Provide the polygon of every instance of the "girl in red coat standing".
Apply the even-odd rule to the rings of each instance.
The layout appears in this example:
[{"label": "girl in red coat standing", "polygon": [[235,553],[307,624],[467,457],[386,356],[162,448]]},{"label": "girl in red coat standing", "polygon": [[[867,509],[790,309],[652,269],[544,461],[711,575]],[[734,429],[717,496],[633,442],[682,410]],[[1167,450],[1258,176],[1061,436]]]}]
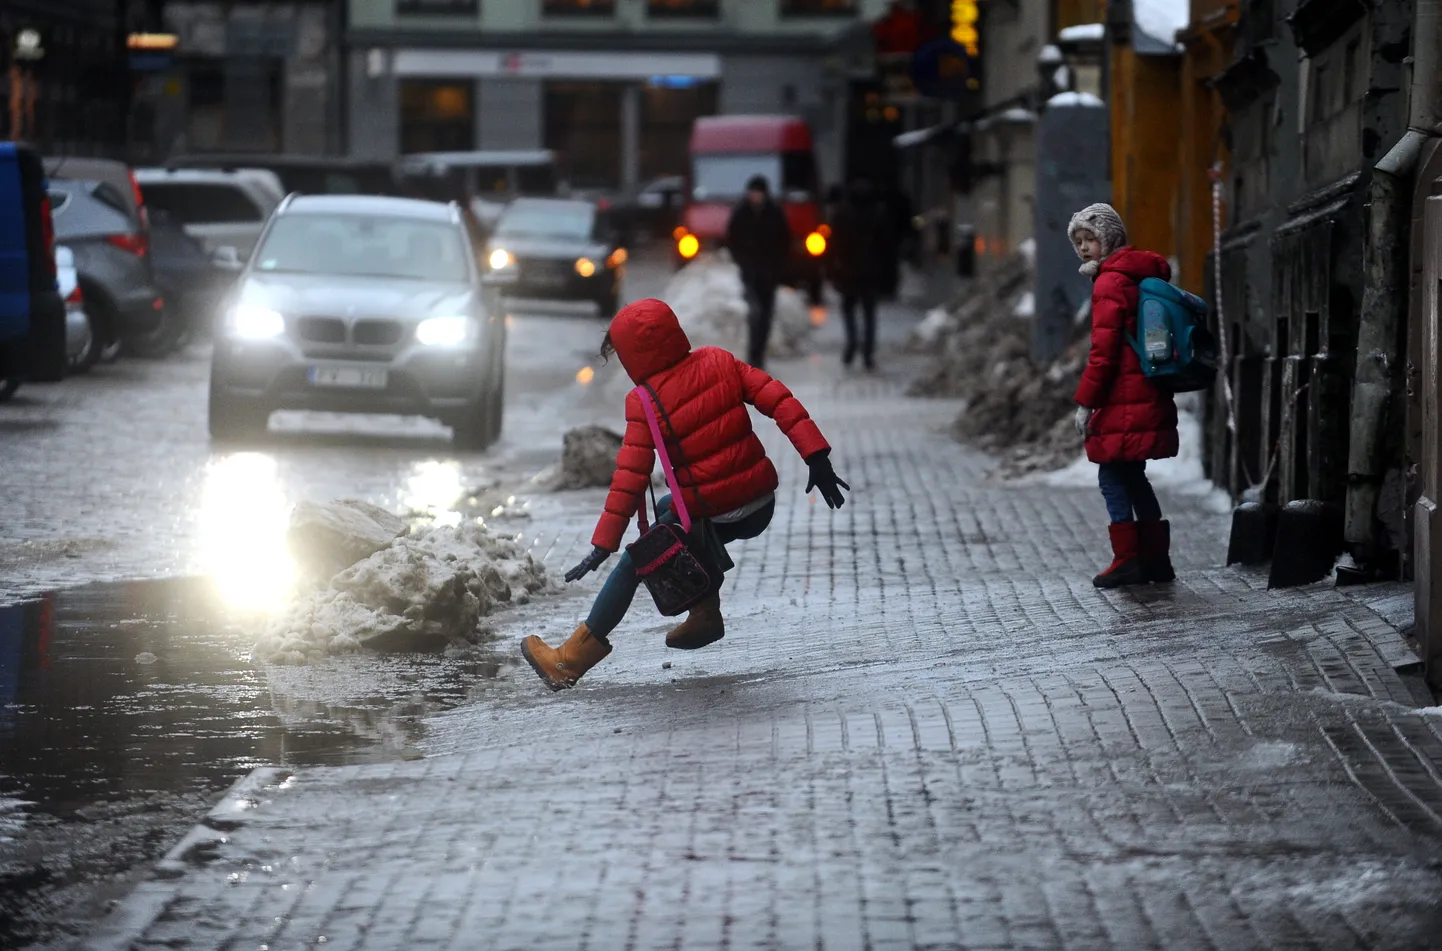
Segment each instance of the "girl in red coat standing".
[{"label": "girl in red coat standing", "polygon": [[1169,529],[1145,472],[1146,460],[1172,457],[1178,454],[1177,412],[1172,395],[1145,378],[1139,357],[1128,341],[1137,335],[1139,283],[1149,276],[1170,281],[1171,267],[1162,256],[1128,246],[1124,224],[1112,206],[1098,202],[1073,215],[1067,232],[1082,262],[1080,272],[1093,279],[1091,351],[1074,399],[1078,405],[1076,420],[1089,459],[1099,464],[1099,484],[1111,521],[1110,530],[1113,558],[1110,566],[1093,579],[1096,587],[1107,588],[1150,582],[1169,582],[1175,577],[1169,557]]},{"label": "girl in red coat standing", "polygon": [[[850,487],[836,476],[829,459],[830,447],[802,405],[781,382],[716,347],[693,349],[669,305],[649,298],[627,305],[613,318],[601,353],[615,353],[634,383],[649,386],[659,404],[663,439],[688,511],[702,516],[692,527],[714,540],[713,554],[723,571],[731,566],[723,545],[735,540],[753,538],[768,528],[774,512],[778,475],[751,426],[747,403],[773,419],[806,461],[810,471],[807,492],[817,487],[831,509],[845,504],[841,490]],[[629,555],[624,553],[598,596],[586,621],[557,649],[533,635],[522,640],[522,655],[553,690],[569,688],[612,650],[608,637],[628,611],[640,580]],[[633,391],[626,399],[626,430],[604,510],[593,535],[593,551],[564,577],[570,583],[595,570],[616,551],[649,486],[655,458],[655,446],[640,397]],[[701,648],[725,636],[718,595],[714,594],[691,610],[686,620],[666,636],[667,647],[681,649]],[[657,502],[658,521],[678,522],[667,494]]]}]

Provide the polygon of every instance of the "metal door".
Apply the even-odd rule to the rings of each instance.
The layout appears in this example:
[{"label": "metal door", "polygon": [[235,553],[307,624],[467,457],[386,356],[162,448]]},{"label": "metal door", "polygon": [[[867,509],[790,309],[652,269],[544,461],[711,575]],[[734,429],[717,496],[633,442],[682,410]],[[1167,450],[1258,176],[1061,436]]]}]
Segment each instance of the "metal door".
[{"label": "metal door", "polygon": [[1442,302],[1442,195],[1427,198],[1423,211],[1423,250],[1420,325],[1416,384],[1420,406],[1422,437],[1419,448],[1418,487],[1421,493],[1414,508],[1414,565],[1417,635],[1424,648],[1431,678],[1436,682],[1437,672],[1431,669],[1442,651],[1442,578],[1437,577],[1442,568],[1442,444],[1442,390],[1439,386],[1439,337],[1442,333],[1439,323],[1439,306]]}]

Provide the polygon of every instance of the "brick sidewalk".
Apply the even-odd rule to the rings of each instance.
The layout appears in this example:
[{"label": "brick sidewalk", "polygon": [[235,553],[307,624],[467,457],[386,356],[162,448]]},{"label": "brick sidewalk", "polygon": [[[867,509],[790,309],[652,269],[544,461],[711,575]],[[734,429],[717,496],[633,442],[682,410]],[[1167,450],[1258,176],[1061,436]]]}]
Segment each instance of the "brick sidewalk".
[{"label": "brick sidewalk", "polygon": [[[828,359],[784,368],[832,441],[856,502],[835,514],[801,496],[805,467],[771,430],[765,438],[782,471],[781,503],[771,532],[734,550],[739,567],[723,591],[729,636],[693,655],[662,648],[663,623],[640,597],[611,657],[574,691],[552,696],[519,664],[482,701],[434,720],[421,762],[253,774],[114,914],[90,947],[468,949],[780,948],[1441,948],[1442,718],[1415,713],[1428,694],[1393,668],[1409,659],[1396,631],[1373,612],[1325,587],[1268,593],[1259,574],[1221,568],[1227,521],[1164,496],[1177,538],[1177,584],[1108,594],[1089,585],[1104,557],[1105,519],[1096,491],[990,482],[988,459],[945,438],[955,404],[904,400],[893,381],[854,377],[838,383]],[[547,564],[562,571],[584,551],[602,495],[588,491],[537,502]],[[510,659],[523,633],[563,637],[588,605],[580,593],[509,614],[498,647]]]}]

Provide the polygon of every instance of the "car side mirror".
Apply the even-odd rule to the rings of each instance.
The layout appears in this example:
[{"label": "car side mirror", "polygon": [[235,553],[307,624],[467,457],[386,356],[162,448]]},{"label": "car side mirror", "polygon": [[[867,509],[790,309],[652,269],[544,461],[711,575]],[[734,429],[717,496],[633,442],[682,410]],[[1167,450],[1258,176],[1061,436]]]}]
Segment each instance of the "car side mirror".
[{"label": "car side mirror", "polygon": [[211,255],[211,261],[216,267],[226,270],[240,270],[244,265],[238,250],[235,246],[223,245],[215,248]]}]

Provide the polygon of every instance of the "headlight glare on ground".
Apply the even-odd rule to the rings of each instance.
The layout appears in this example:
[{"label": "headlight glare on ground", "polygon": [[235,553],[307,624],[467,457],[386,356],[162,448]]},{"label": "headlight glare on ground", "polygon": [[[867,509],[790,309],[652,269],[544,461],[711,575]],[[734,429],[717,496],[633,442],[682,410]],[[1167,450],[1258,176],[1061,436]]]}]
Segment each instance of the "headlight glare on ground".
[{"label": "headlight glare on ground", "polygon": [[275,310],[253,304],[237,304],[232,311],[230,323],[233,335],[239,339],[256,340],[272,338],[284,332],[285,325],[283,316]]},{"label": "headlight glare on ground", "polygon": [[575,269],[577,274],[584,278],[589,278],[595,273],[596,269],[595,265],[589,258],[581,257],[575,263]]},{"label": "headlight glare on ground", "polygon": [[455,346],[465,341],[469,335],[468,318],[461,316],[448,316],[425,319],[416,328],[416,339],[420,344],[428,346]]},{"label": "headlight glare on ground", "polygon": [[488,260],[490,267],[494,270],[500,270],[509,266],[514,263],[514,259],[510,252],[504,249],[498,248],[491,251]]}]

